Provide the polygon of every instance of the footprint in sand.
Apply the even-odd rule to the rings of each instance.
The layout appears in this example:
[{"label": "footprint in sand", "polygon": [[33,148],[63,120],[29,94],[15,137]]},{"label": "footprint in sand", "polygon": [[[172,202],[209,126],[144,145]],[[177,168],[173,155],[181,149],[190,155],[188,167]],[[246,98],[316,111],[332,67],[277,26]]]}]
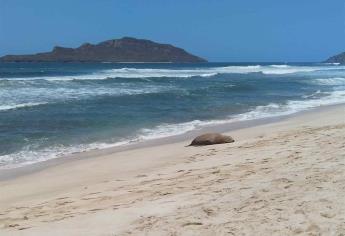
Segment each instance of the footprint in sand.
[{"label": "footprint in sand", "polygon": [[182,225],[183,227],[188,226],[199,226],[204,224],[200,222],[188,222]]},{"label": "footprint in sand", "polygon": [[216,212],[214,209],[210,208],[203,208],[203,212],[206,213],[207,216],[211,216],[215,215],[215,211]]},{"label": "footprint in sand", "polygon": [[146,176],[148,175],[143,174],[139,175],[137,175],[136,178],[148,177]]}]

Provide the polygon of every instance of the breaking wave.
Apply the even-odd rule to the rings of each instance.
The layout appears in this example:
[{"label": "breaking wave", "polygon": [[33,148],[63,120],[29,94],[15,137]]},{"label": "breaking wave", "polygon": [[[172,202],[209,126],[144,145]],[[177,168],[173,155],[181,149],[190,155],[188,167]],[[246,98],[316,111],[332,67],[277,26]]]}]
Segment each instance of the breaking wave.
[{"label": "breaking wave", "polygon": [[[223,124],[241,121],[253,120],[258,119],[288,115],[314,108],[322,106],[340,104],[345,102],[345,91],[334,91],[325,96],[321,98],[299,101],[295,100],[289,101],[285,104],[271,103],[267,105],[263,106],[258,106],[254,109],[245,113],[240,114],[228,117],[227,119],[217,120],[212,120],[204,121],[196,120],[189,122],[177,124],[172,124],[160,125],[153,129],[142,129],[138,139],[140,140],[144,140],[160,138],[176,135],[183,134],[190,131],[200,129],[206,126]],[[311,97],[319,93],[318,91],[310,96]]]},{"label": "breaking wave", "polygon": [[336,91],[328,93],[328,95],[320,98],[313,99],[313,96],[320,93],[318,91],[311,95],[309,100],[292,100],[283,104],[273,103],[263,106],[259,106],[247,112],[241,114],[230,116],[225,119],[213,120],[207,120],[203,121],[199,120],[194,120],[189,122],[174,124],[162,124],[150,129],[142,128],[135,137],[129,137],[113,143],[100,143],[82,144],[71,147],[63,147],[61,146],[51,147],[37,151],[32,151],[24,150],[6,155],[0,156],[0,169],[15,168],[21,166],[43,161],[75,153],[97,149],[107,148],[132,144],[144,141],[184,134],[194,130],[199,130],[208,126],[211,126],[236,122],[288,115],[298,112],[322,106],[345,103],[345,91]]},{"label": "breaking wave", "polygon": [[0,105],[0,111],[8,110],[12,110],[16,109],[29,107],[43,105],[47,103],[32,103],[28,102],[30,103],[24,103],[9,105]]},{"label": "breaking wave", "polygon": [[329,70],[345,69],[343,66],[325,66],[321,67],[313,66],[302,66],[280,65],[254,65],[250,66],[236,66],[214,67],[203,68],[181,69],[153,69],[147,68],[143,69],[135,68],[126,68],[102,70],[88,74],[79,75],[51,76],[27,77],[5,78],[0,78],[0,80],[40,80],[59,81],[82,80],[98,80],[114,78],[162,78],[166,77],[173,78],[188,78],[197,76],[200,77],[207,77],[214,76],[218,74],[238,74],[259,73],[277,75],[300,73]]},{"label": "breaking wave", "polygon": [[327,78],[317,79],[313,80],[314,83],[318,85],[323,85],[334,86],[338,86],[345,85],[345,78],[340,77],[337,77],[333,78]]}]

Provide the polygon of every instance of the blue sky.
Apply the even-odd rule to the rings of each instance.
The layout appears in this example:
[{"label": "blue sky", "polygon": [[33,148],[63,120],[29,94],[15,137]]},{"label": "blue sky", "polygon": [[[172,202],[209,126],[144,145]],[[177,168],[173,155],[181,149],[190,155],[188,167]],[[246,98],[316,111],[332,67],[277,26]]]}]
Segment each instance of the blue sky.
[{"label": "blue sky", "polygon": [[9,54],[19,54],[49,51],[56,45],[71,47],[75,47],[85,42],[97,43],[104,40],[126,36],[130,36],[149,39],[160,42],[169,43],[183,48],[190,52],[206,58],[211,61],[318,61],[323,60],[329,56],[345,50],[345,0],[216,0],[201,0],[197,1],[177,0],[172,1],[164,0],[125,0],[121,1],[109,0],[0,0],[0,55]]}]

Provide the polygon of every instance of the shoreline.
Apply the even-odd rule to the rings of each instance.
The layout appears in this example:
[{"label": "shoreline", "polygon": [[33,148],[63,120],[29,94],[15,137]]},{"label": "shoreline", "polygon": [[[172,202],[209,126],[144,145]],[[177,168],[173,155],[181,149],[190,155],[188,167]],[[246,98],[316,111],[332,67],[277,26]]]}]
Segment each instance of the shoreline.
[{"label": "shoreline", "polygon": [[20,235],[57,235],[140,235],[144,233],[148,235],[225,235],[231,233],[235,235],[274,235],[278,233],[285,235],[306,234],[321,235],[340,234],[345,232],[344,218],[345,210],[343,199],[345,160],[345,122],[343,118],[345,113],[345,104],[318,108],[281,118],[274,122],[238,129],[225,133],[230,135],[235,139],[235,143],[197,147],[184,147],[191,141],[187,139],[116,152],[101,150],[81,154],[74,158],[28,173],[11,178],[0,180],[0,235]]},{"label": "shoreline", "polygon": [[77,161],[95,157],[102,155],[108,155],[144,148],[162,146],[160,145],[174,144],[184,142],[191,142],[193,138],[203,133],[212,132],[226,133],[259,126],[278,123],[293,118],[297,118],[309,114],[317,113],[340,107],[344,107],[345,103],[338,104],[326,105],[311,108],[286,115],[280,115],[271,117],[254,119],[252,120],[245,120],[204,126],[201,129],[189,131],[185,133],[166,137],[151,139],[117,146],[102,148],[98,148],[90,150],[73,153],[38,162],[17,167],[0,169],[0,181],[13,179],[25,175],[41,171],[45,169],[73,161]]}]

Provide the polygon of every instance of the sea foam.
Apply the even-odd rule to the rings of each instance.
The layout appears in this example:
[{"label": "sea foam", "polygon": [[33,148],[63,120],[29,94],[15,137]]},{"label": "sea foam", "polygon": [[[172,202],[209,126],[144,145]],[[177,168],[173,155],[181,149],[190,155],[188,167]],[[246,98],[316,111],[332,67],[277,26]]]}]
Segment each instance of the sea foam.
[{"label": "sea foam", "polygon": [[335,91],[330,93],[326,96],[313,99],[303,100],[292,100],[282,104],[272,103],[263,106],[259,106],[247,112],[241,114],[233,115],[223,119],[213,120],[195,120],[187,122],[175,124],[162,124],[150,129],[144,128],[138,131],[137,135],[133,137],[123,138],[122,140],[111,143],[99,142],[88,144],[82,144],[69,147],[58,146],[46,148],[38,151],[23,150],[18,152],[0,156],[0,169],[14,168],[68,155],[78,152],[121,146],[160,138],[164,138],[177,135],[181,135],[191,131],[198,130],[207,127],[218,125],[251,120],[288,115],[322,106],[345,103],[345,91]]},{"label": "sea foam", "polygon": [[334,86],[338,86],[345,85],[345,78],[339,77],[336,77],[332,78],[328,78],[316,79],[312,81],[314,83],[318,85],[323,85]]},{"label": "sea foam", "polygon": [[22,108],[37,106],[42,105],[47,103],[41,103],[27,102],[29,103],[24,103],[9,105],[0,105],[0,111],[10,110]]},{"label": "sea foam", "polygon": [[204,120],[206,121],[195,120],[188,122],[177,124],[166,124],[160,125],[152,129],[143,129],[139,132],[142,133],[138,136],[138,140],[146,140],[166,137],[174,135],[179,135],[194,130],[202,129],[203,127],[230,123],[241,121],[245,121],[265,118],[281,116],[288,115],[318,107],[322,106],[340,104],[345,102],[345,91],[336,91],[328,93],[328,95],[320,98],[305,100],[294,100],[288,101],[284,104],[272,103],[262,106],[258,106],[252,110],[241,114],[229,116],[228,118],[216,120]]},{"label": "sea foam", "polygon": [[280,65],[252,65],[248,66],[235,66],[215,67],[203,68],[181,69],[159,69],[147,68],[143,69],[135,68],[126,68],[101,70],[87,74],[80,75],[52,76],[29,77],[23,78],[24,77],[10,78],[0,78],[0,80],[37,80],[60,81],[83,80],[101,80],[115,78],[162,78],[166,77],[173,78],[188,78],[197,76],[200,77],[207,77],[214,76],[218,74],[239,74],[258,73],[278,75],[309,72],[330,70],[345,69],[345,66],[325,66],[321,67],[313,66],[302,66]]},{"label": "sea foam", "polygon": [[[106,121],[114,121],[105,116],[109,114],[115,114],[106,109],[112,109],[125,117],[127,111],[131,120],[132,116],[131,108],[143,113],[144,124],[135,123],[136,127],[129,136],[123,137],[123,133],[117,134],[116,126],[109,129],[113,134],[97,142],[78,144],[71,146],[65,146],[58,142],[37,144],[35,140],[31,142],[30,137],[27,142],[21,138],[28,134],[13,133],[23,145],[18,145],[16,151],[0,156],[0,168],[12,168],[63,156],[78,152],[96,149],[127,145],[144,141],[184,134],[188,132],[216,125],[287,115],[321,106],[341,103],[345,103],[345,88],[344,67],[331,65],[327,66],[262,65],[253,65],[249,66],[228,66],[189,68],[159,69],[147,68],[143,69],[133,68],[127,68],[100,70],[87,74],[79,75],[53,76],[17,78],[0,78],[0,111],[5,121],[11,123],[12,110],[38,108],[33,112],[28,112],[27,116],[40,114],[39,107],[52,108],[62,114],[72,106],[84,109],[83,104],[89,103],[98,108],[104,115],[99,123]],[[164,123],[164,120],[173,120],[174,118],[165,119],[165,109],[170,111],[175,109],[186,122],[177,121]],[[203,99],[210,95],[210,104],[206,104],[206,109],[200,112],[200,119],[189,120],[190,113],[209,102]],[[216,111],[226,111],[222,117],[205,115],[210,105],[215,105]],[[117,104],[123,104],[127,109],[117,110]],[[110,106],[102,106],[103,101],[109,102]],[[92,114],[93,110],[85,111],[90,112],[79,116]],[[202,117],[215,117],[205,121]],[[95,135],[97,130],[93,130],[89,135]],[[237,110],[237,103],[243,107]],[[82,130],[85,126],[75,126]],[[266,104],[254,107],[253,104]],[[41,137],[48,140],[51,136]],[[165,80],[166,77],[177,78]],[[141,111],[143,103],[146,107]],[[30,130],[30,122],[26,127]],[[190,77],[205,77],[200,79]],[[47,111],[43,110],[43,117]],[[56,106],[63,103],[62,107]],[[239,114],[244,109],[248,110]],[[120,126],[119,128],[129,128]]]}]

